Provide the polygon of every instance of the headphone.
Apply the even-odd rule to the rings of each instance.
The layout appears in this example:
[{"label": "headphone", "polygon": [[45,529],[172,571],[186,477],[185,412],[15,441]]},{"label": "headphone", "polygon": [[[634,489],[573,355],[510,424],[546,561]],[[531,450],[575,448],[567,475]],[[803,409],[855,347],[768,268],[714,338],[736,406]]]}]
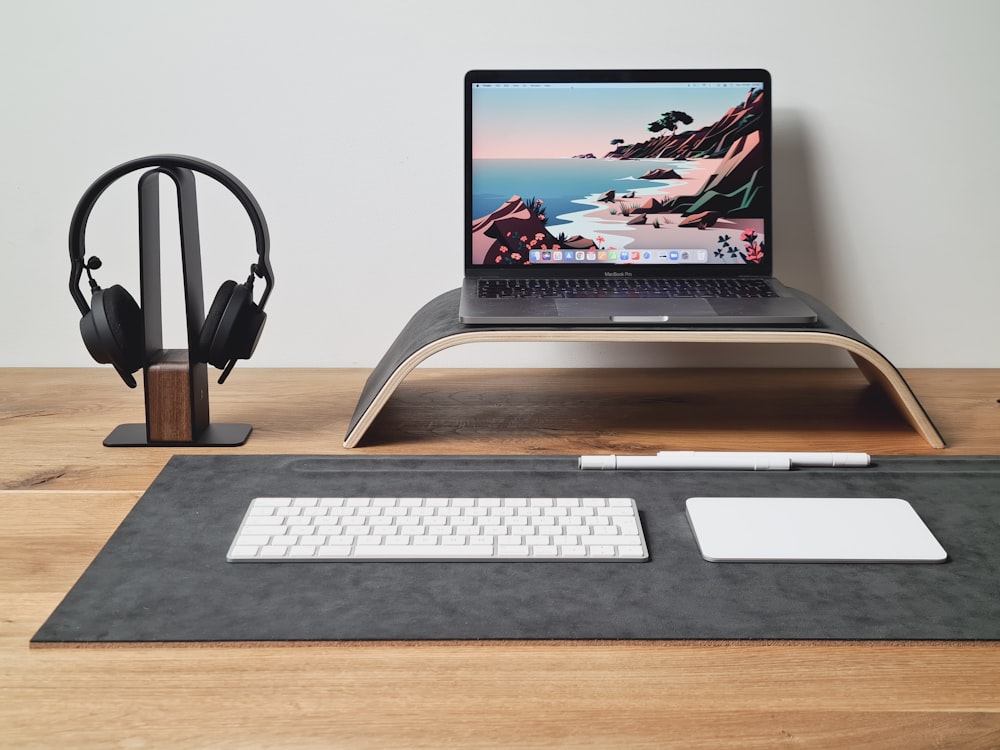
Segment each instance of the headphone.
[{"label": "headphone", "polygon": [[[218,382],[223,384],[238,359],[248,359],[253,353],[266,319],[263,309],[273,286],[273,278],[269,258],[269,237],[266,222],[256,199],[236,177],[221,167],[197,158],[178,155],[156,155],[131,160],[109,170],[95,181],[82,196],[73,214],[69,234],[69,251],[71,263],[69,290],[81,313],[80,330],[89,353],[99,363],[112,364],[128,387],[136,387],[135,373],[145,365],[145,325],[142,312],[132,296],[118,284],[102,290],[90,273],[102,266],[100,259],[94,255],[85,261],[84,238],[88,219],[97,200],[110,185],[128,173],[145,168],[163,172],[181,167],[210,177],[228,189],[242,204],[252,223],[256,240],[257,261],[251,265],[249,277],[242,285],[228,279],[221,285],[210,307],[197,338],[197,351],[190,353],[193,358],[223,370]],[[253,301],[254,277],[264,278],[265,286],[259,304]],[[80,288],[81,277],[86,272],[91,292],[91,302],[89,306]]]}]

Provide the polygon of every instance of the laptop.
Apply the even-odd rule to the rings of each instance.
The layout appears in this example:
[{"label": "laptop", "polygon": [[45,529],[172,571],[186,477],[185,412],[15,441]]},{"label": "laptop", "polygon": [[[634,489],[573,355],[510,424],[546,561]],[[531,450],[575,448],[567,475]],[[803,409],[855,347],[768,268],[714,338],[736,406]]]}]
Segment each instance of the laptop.
[{"label": "laptop", "polygon": [[759,69],[720,70],[470,71],[465,78],[465,268],[459,316],[467,324],[680,325],[734,325],[807,324],[817,320],[816,312],[772,276],[774,253],[771,222],[771,85],[769,72]]}]

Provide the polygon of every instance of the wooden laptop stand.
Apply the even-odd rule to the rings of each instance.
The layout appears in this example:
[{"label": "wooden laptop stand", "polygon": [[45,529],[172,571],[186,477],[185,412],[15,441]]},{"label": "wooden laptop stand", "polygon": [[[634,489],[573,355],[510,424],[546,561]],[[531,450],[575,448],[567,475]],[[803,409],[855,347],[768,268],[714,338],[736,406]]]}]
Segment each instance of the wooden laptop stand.
[{"label": "wooden laptop stand", "polygon": [[501,342],[610,342],[816,344],[836,347],[849,353],[868,381],[885,391],[909,423],[933,448],[944,448],[944,441],[908,385],[895,367],[849,326],[819,301],[797,290],[791,290],[809,303],[819,316],[817,323],[792,327],[764,326],[742,328],[688,327],[564,326],[560,327],[536,326],[469,325],[460,323],[458,313],[460,289],[445,293],[429,302],[417,312],[401,332],[368,378],[349,425],[343,446],[347,448],[356,447],[394,391],[414,368],[429,357],[448,348],[466,343]]},{"label": "wooden laptop stand", "polygon": [[[103,442],[108,447],[166,446],[221,447],[243,445],[253,428],[248,424],[210,424],[209,410],[207,366],[194,357],[205,315],[196,193],[193,172],[183,168],[159,168],[144,174],[139,183],[141,308],[144,321],[145,349],[144,380],[146,423],[119,425]],[[170,176],[177,188],[188,349],[163,349],[160,250],[159,173]]]}]

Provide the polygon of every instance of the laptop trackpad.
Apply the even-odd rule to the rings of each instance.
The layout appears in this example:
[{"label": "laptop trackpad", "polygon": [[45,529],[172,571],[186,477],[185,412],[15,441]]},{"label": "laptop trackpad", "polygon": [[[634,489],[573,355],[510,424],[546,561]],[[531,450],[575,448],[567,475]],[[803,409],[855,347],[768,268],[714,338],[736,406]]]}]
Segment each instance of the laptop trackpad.
[{"label": "laptop trackpad", "polygon": [[560,315],[577,317],[638,318],[662,318],[667,319],[671,316],[694,316],[715,317],[717,314],[709,303],[703,299],[684,298],[662,299],[637,299],[607,298],[605,299],[556,299],[556,306]]}]

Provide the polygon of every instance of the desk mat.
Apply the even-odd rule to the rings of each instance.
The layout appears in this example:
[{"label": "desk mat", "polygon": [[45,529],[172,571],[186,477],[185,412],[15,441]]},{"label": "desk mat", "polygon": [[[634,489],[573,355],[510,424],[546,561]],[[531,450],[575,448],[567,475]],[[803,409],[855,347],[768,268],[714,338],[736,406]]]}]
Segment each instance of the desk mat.
[{"label": "desk mat", "polygon": [[[36,643],[496,639],[731,639],[1000,640],[1000,457],[886,457],[866,469],[803,469],[786,472],[579,471],[574,457],[288,456],[183,455],[172,458],[31,642]],[[250,499],[258,495],[369,495],[610,495],[636,498],[651,558],[647,563],[301,563],[229,564],[224,556]],[[684,499],[695,495],[884,496],[907,498],[950,555],[945,564],[708,563],[701,558],[684,512]]]}]

